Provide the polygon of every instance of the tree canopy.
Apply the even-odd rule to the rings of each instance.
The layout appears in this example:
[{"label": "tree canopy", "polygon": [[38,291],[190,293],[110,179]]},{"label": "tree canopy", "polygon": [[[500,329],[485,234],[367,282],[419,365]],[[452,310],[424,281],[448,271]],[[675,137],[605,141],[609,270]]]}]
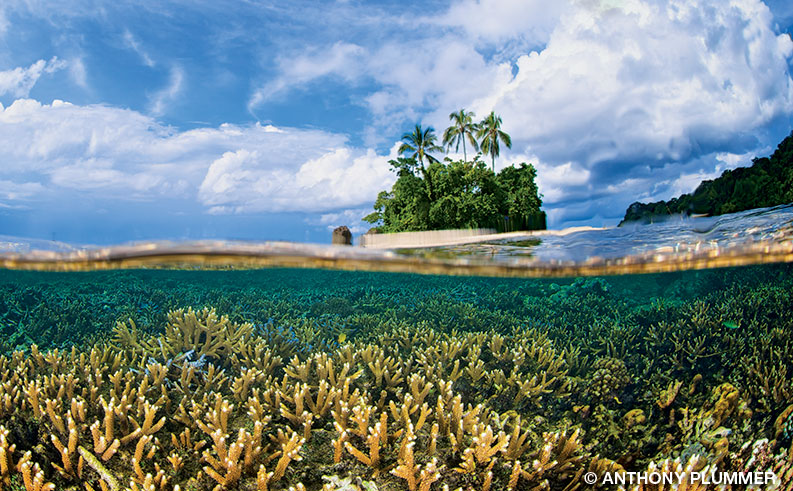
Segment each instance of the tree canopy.
[{"label": "tree canopy", "polygon": [[[542,201],[535,180],[537,176],[536,169],[530,164],[523,163],[504,168],[496,175],[494,165],[495,159],[499,154],[499,141],[511,149],[511,138],[501,129],[502,119],[493,112],[479,123],[474,123],[474,113],[461,109],[448,115],[453,124],[443,132],[443,143],[446,149],[463,147],[463,160],[455,161],[447,157],[441,162],[429,153],[445,150],[436,144],[434,129],[417,124],[412,132],[403,134],[398,158],[388,162],[399,177],[391,190],[380,192],[374,205],[375,211],[363,219],[376,225],[379,232],[394,232],[470,228],[494,228],[500,231],[546,229],[546,215],[541,209]],[[475,151],[480,149],[491,157],[492,169],[488,169],[479,152],[471,162],[467,160],[466,139]]]},{"label": "tree canopy", "polygon": [[702,214],[711,216],[742,211],[750,209],[774,206],[793,202],[793,132],[778,145],[775,152],[769,157],[755,158],[751,167],[744,167],[725,171],[718,179],[702,181],[693,193],[685,194],[667,201],[660,201],[646,204],[637,202],[630,205],[621,224],[633,221],[650,222],[662,216],[676,214]]},{"label": "tree canopy", "polygon": [[462,143],[464,156],[464,161],[467,161],[466,140],[468,140],[474,150],[479,150],[479,145],[475,137],[478,130],[478,125],[472,121],[475,116],[474,112],[467,112],[463,109],[449,115],[449,119],[452,121],[452,125],[446,129],[443,135],[443,141],[447,149],[451,149],[454,144],[455,151],[459,151],[460,144]]},{"label": "tree canopy", "polygon": [[[390,191],[382,191],[374,204],[375,212],[363,219],[377,225],[380,232],[397,232],[465,228],[494,228],[500,231],[542,229],[546,227],[545,213],[540,210],[542,202],[535,182],[536,170],[531,164],[522,163],[518,166],[510,166],[495,174],[478,156],[472,161],[447,159],[443,162],[433,162],[426,169],[426,177],[416,173],[417,165],[411,158],[401,158],[388,162],[399,177]],[[433,190],[431,196],[429,182]]]},{"label": "tree canopy", "polygon": [[437,138],[432,127],[422,129],[421,125],[417,124],[412,133],[405,133],[401,138],[403,142],[397,151],[401,154],[407,154],[413,159],[418,161],[418,165],[423,168],[425,159],[430,163],[439,161],[428,153],[434,151],[443,151],[442,147],[438,146],[436,143]]},{"label": "tree canopy", "polygon": [[499,142],[503,142],[507,148],[512,148],[511,137],[501,129],[502,119],[492,111],[483,121],[479,123],[477,131],[477,137],[480,138],[480,147],[483,153],[491,155],[491,162],[493,171],[495,171],[495,157],[499,156],[500,152]]}]

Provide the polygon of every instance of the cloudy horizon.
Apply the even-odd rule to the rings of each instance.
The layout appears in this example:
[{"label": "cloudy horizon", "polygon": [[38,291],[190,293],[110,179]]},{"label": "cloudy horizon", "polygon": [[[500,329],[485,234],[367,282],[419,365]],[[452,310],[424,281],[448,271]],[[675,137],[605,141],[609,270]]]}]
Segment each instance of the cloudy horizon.
[{"label": "cloudy horizon", "polygon": [[432,2],[360,1],[264,3],[218,3],[206,1],[131,2],[6,0],[0,11],[0,234],[98,244],[135,240],[215,238],[328,242],[330,228],[346,224],[360,234],[379,190],[389,189],[395,178],[387,162],[397,156],[399,138],[417,123],[434,127],[439,137],[449,123],[448,114],[465,107],[480,118],[495,110],[514,143],[496,161],[496,169],[528,161],[538,169],[538,182],[551,227],[616,225],[631,202],[670,199],[731,168],[750,165],[752,157],[769,155],[793,127],[793,40],[793,6],[783,1],[582,0],[554,2],[552,8],[537,0],[453,0]]}]

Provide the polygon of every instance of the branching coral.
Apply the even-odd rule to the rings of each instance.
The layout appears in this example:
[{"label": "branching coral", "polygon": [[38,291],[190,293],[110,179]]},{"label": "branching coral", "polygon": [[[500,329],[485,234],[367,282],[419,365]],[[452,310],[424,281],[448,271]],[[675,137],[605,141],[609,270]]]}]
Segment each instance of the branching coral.
[{"label": "branching coral", "polygon": [[164,335],[154,338],[141,335],[132,319],[126,323],[118,322],[114,331],[114,339],[118,345],[128,347],[137,353],[165,360],[173,360],[180,357],[202,363],[206,358],[219,359],[234,353],[240,353],[253,332],[253,325],[249,323],[238,324],[230,322],[228,316],[218,316],[215,309],[205,308],[199,311],[189,308],[170,312],[167,317],[168,321]]},{"label": "branching coral", "polygon": [[[218,309],[184,310],[158,314],[127,312],[134,320],[117,324],[112,345],[98,333],[93,346],[19,351],[0,357],[0,420],[7,430],[0,438],[0,480],[4,489],[21,483],[29,490],[80,487],[88,489],[320,489],[326,474],[359,488],[366,482],[383,489],[583,489],[582,473],[610,474],[651,469],[685,470],[697,453],[701,468],[772,470],[789,477],[792,436],[787,380],[793,358],[788,354],[791,320],[763,313],[769,301],[778,310],[793,303],[780,292],[729,291],[741,301],[725,301],[726,293],[713,294],[705,303],[660,300],[647,307],[618,303],[619,281],[610,279],[608,291],[590,291],[550,300],[545,286],[520,283],[479,295],[474,287],[403,290],[403,286],[369,288],[324,295],[308,292],[249,295],[214,292],[186,296],[193,305],[217,304]],[[347,299],[342,310],[327,309],[306,314],[307,307],[332,297]],[[767,437],[754,454],[742,445]],[[761,364],[771,353],[778,359]]]}]

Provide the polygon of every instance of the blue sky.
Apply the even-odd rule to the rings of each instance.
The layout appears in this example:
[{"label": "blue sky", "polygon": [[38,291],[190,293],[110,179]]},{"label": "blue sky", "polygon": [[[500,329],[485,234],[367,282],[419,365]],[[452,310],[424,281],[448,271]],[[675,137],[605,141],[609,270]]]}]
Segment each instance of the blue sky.
[{"label": "blue sky", "polygon": [[513,140],[512,150],[502,149],[497,168],[523,161],[535,164],[551,227],[616,224],[630,202],[666,199],[692,190],[700,181],[769,153],[792,130],[793,3],[777,0],[558,0],[347,1],[231,2],[201,0],[119,1],[82,0],[2,0],[0,16],[0,234],[89,243],[107,243],[156,238],[281,239],[327,243],[332,227],[346,223],[358,234],[366,229],[359,219],[370,211],[377,193],[394,183],[386,161],[395,157],[400,136],[418,122],[443,132],[450,113],[464,107],[482,117],[494,109]]}]

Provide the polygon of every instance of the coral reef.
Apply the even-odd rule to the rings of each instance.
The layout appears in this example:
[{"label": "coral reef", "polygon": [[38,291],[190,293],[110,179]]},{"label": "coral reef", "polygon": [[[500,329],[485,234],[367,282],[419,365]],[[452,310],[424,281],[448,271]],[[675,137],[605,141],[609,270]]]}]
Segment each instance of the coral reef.
[{"label": "coral reef", "polygon": [[[788,374],[793,372],[793,275],[786,265],[765,268],[692,273],[701,282],[720,286],[693,298],[665,298],[664,292],[692,289],[673,286],[690,278],[680,274],[667,281],[651,277],[571,282],[560,287],[548,282],[412,277],[408,286],[389,275],[274,270],[261,272],[122,272],[113,281],[135,285],[116,289],[94,281],[90,295],[114,297],[105,310],[96,298],[87,303],[75,296],[86,329],[65,345],[40,330],[47,315],[66,319],[36,306],[87,287],[71,277],[59,284],[5,286],[3,332],[31,332],[8,343],[0,357],[0,489],[265,490],[482,490],[587,489],[582,475],[663,469],[688,474],[701,470],[775,472],[782,490],[793,490],[793,395]],[[644,485],[626,488],[657,491],[668,488]],[[691,481],[677,489],[708,489]],[[33,306],[22,315],[17,305]],[[307,288],[325,281],[333,286]],[[642,290],[642,299],[628,293]]]},{"label": "coral reef", "polygon": [[622,390],[630,381],[630,377],[623,361],[613,358],[601,358],[596,361],[592,367],[593,372],[586,382],[587,388],[586,393],[587,397],[594,401],[601,402],[613,400],[617,400]]}]

